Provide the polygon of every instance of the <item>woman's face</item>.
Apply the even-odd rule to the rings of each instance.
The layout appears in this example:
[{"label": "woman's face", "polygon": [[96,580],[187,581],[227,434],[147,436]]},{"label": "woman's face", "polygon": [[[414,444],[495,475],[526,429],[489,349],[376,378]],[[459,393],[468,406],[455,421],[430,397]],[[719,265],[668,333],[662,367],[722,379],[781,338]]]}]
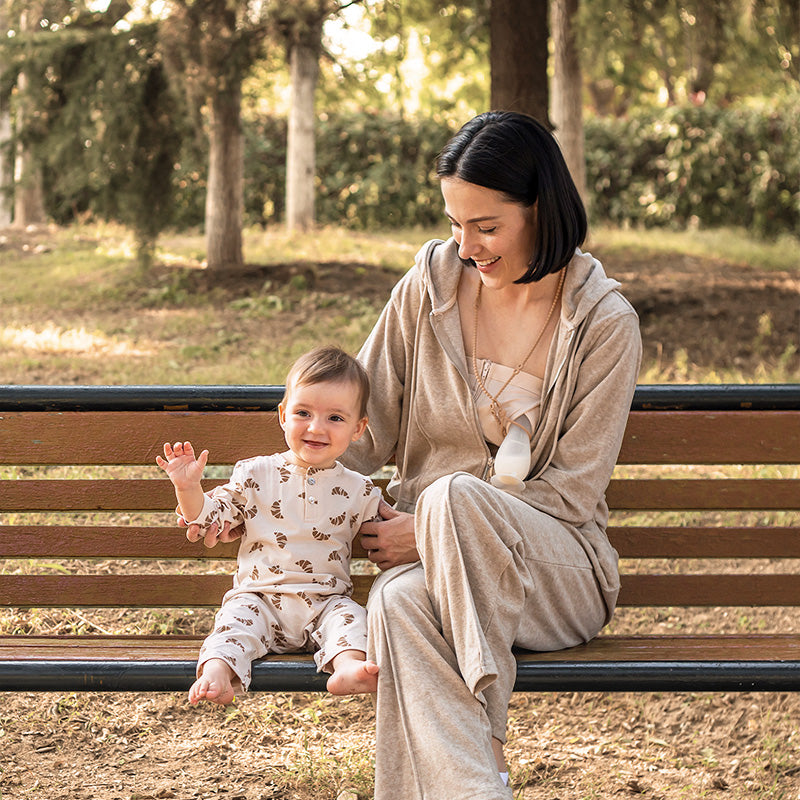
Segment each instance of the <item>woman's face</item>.
[{"label": "woman's face", "polygon": [[462,259],[472,260],[487,287],[500,288],[514,282],[526,273],[533,255],[536,235],[536,207],[527,207],[510,200],[501,192],[469,183],[458,178],[443,178],[440,183],[445,205],[445,213],[450,221],[452,232]]}]

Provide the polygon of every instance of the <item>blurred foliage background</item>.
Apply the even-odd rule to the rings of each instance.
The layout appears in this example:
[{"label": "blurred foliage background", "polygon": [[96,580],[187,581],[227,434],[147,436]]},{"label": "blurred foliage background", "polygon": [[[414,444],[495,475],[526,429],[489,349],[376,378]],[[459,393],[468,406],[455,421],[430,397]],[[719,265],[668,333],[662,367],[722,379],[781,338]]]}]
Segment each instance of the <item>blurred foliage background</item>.
[{"label": "blurred foliage background", "polygon": [[[37,175],[42,213],[59,224],[96,219],[123,223],[151,248],[160,231],[203,227],[207,205],[211,87],[241,78],[241,131],[244,141],[243,226],[280,224],[286,217],[287,131],[290,100],[292,42],[304,41],[310,20],[322,18],[314,108],[316,222],[361,229],[434,225],[441,216],[439,192],[430,172],[438,150],[461,122],[489,107],[489,0],[366,0],[354,3],[312,0],[291,4],[249,0],[35,0],[1,0],[3,73],[0,83],[0,166],[5,203],[10,209]],[[580,56],[588,203],[595,222],[648,227],[739,226],[758,236],[800,233],[800,4],[795,0],[657,0],[580,1],[573,19]],[[215,29],[234,43],[220,56],[207,41]],[[186,41],[195,46],[196,60],[185,57]]]}]

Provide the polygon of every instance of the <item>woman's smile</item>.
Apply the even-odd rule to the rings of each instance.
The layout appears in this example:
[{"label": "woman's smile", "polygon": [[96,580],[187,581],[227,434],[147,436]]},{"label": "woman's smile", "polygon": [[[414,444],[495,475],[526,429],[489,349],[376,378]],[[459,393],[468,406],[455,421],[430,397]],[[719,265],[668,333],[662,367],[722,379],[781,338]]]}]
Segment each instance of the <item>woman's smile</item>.
[{"label": "woman's smile", "polygon": [[500,259],[500,256],[496,256],[486,260],[472,259],[478,269],[482,271],[486,269],[492,265]]}]

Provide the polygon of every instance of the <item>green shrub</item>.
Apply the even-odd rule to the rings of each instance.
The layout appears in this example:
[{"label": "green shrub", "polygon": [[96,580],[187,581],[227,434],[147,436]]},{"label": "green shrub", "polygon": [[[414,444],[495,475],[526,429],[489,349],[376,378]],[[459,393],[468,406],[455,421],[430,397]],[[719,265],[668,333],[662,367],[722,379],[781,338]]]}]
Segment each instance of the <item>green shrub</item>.
[{"label": "green shrub", "polygon": [[800,234],[800,109],[795,102],[782,107],[721,109],[712,107],[677,107],[656,111],[640,112],[623,119],[590,118],[585,125],[587,176],[594,217],[599,221],[633,225],[683,227],[696,223],[705,227],[742,226],[761,236],[772,236],[784,232]]},{"label": "green shrub", "polygon": [[[598,222],[646,227],[738,226],[762,236],[800,232],[800,104],[788,102],[748,107],[679,107],[635,112],[624,118],[587,118],[585,125],[587,175],[593,218]],[[394,228],[435,225],[442,217],[442,203],[437,181],[431,177],[436,155],[454,131],[431,119],[409,120],[378,112],[321,114],[316,126],[316,218],[319,223],[358,229]],[[286,119],[256,115],[245,120],[245,225],[279,224],[285,213]],[[178,168],[173,173],[173,223],[180,229],[203,224],[206,182],[206,144],[201,138],[185,138]]]}]

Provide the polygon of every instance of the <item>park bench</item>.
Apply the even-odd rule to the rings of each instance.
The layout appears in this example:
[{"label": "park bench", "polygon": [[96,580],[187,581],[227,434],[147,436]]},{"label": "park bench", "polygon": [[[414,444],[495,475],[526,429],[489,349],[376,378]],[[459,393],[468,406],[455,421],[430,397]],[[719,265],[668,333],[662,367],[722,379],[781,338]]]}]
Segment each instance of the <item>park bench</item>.
[{"label": "park bench", "polygon": [[[216,607],[230,584],[236,547],[230,544],[207,550],[174,526],[172,486],[153,463],[165,440],[188,439],[209,450],[215,466],[284,447],[275,412],[283,387],[64,387],[4,386],[0,392],[0,612],[16,614],[16,629],[0,636],[0,690],[149,691],[185,690],[191,685],[202,635],[99,634],[91,623],[74,634],[31,631],[24,620],[37,609],[80,609],[82,620],[94,609],[170,609],[181,616]],[[613,516],[609,534],[622,559],[621,609],[677,609],[800,606],[800,442],[800,385],[762,386],[638,386],[617,470],[607,493]],[[518,653],[517,690],[779,691],[800,690],[800,634],[796,628],[765,633],[646,632],[627,635],[603,634],[588,644],[555,653]],[[324,689],[309,655],[270,656],[254,665],[252,690],[287,691]],[[355,578],[355,595],[363,602],[372,577],[362,573]],[[706,568],[720,559],[745,565],[734,573]]]}]

